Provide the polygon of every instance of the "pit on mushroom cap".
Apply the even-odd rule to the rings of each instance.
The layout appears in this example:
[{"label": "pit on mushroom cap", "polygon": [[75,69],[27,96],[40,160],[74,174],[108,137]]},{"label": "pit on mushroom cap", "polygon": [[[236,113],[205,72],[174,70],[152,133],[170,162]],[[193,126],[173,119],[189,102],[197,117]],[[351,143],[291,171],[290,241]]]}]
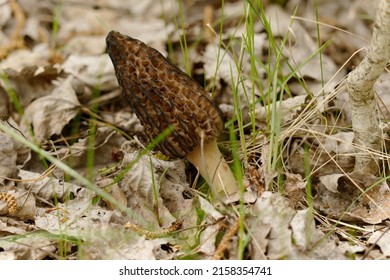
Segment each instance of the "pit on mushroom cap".
[{"label": "pit on mushroom cap", "polygon": [[197,82],[171,63],[159,52],[140,41],[111,30],[106,39],[107,51],[113,63],[119,84],[125,97],[141,122],[150,141],[154,139],[169,127],[173,127],[173,132],[157,145],[161,152],[170,158],[181,158],[186,157],[196,167],[212,189],[217,195],[229,196],[238,192],[238,187],[233,175],[217,146],[216,139],[223,129],[222,113],[209,97],[207,93]]}]

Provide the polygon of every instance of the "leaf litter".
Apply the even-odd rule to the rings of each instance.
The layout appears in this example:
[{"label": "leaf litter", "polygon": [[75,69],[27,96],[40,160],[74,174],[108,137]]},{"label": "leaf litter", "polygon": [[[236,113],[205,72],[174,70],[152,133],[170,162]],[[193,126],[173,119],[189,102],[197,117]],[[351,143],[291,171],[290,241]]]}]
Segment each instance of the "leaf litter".
[{"label": "leaf litter", "polygon": [[[91,181],[114,200],[100,196],[5,133],[0,130],[0,190],[2,197],[13,198],[18,207],[16,212],[11,211],[10,200],[0,198],[0,259],[185,259],[238,258],[238,238],[246,240],[245,259],[334,259],[389,258],[388,226],[385,222],[390,217],[389,192],[387,181],[373,175],[353,172],[354,154],[353,134],[348,127],[349,115],[345,90],[341,86],[344,77],[364,56],[359,52],[349,60],[354,52],[367,45],[371,35],[371,27],[360,15],[373,15],[375,11],[366,1],[319,3],[321,44],[327,45],[319,51],[314,9],[301,3],[295,12],[296,2],[292,0],[284,7],[266,4],[265,13],[270,22],[274,38],[281,39],[289,32],[289,39],[284,47],[280,71],[286,77],[283,103],[268,97],[274,86],[268,72],[276,62],[266,29],[260,22],[255,23],[254,34],[257,75],[262,79],[254,81],[251,77],[251,58],[242,46],[246,35],[243,4],[239,1],[226,1],[221,39],[198,40],[205,34],[203,4],[190,1],[184,3],[185,33],[174,23],[181,9],[170,1],[160,1],[163,5],[157,5],[152,1],[102,1],[95,9],[90,5],[64,5],[59,19],[60,27],[54,39],[49,23],[58,8],[53,2],[17,1],[26,19],[20,33],[15,33],[15,13],[7,3],[0,5],[2,33],[0,37],[0,46],[9,44],[11,36],[20,36],[24,45],[1,49],[7,54],[1,62],[0,101],[2,124],[19,131],[20,136],[35,143]],[[263,136],[251,135],[247,128],[242,136],[248,145],[246,155],[243,149],[239,151],[245,171],[244,186],[256,196],[244,201],[242,213],[238,205],[220,205],[212,200],[197,171],[182,160],[170,160],[147,150],[143,128],[120,94],[112,65],[105,51],[105,37],[108,32],[104,26],[138,38],[166,55],[180,67],[185,58],[181,56],[184,36],[187,40],[190,65],[196,79],[211,91],[227,119],[235,117],[238,109],[242,114],[242,121],[248,127],[252,125],[266,136],[273,114],[280,114],[280,132],[278,141],[282,147],[279,169],[271,169],[273,158],[272,143]],[[390,80],[384,74],[377,86],[378,102],[383,119],[387,118],[387,99],[385,93]],[[230,231],[237,225],[238,213],[244,214],[244,232]],[[222,15],[220,4],[212,6],[215,18]],[[333,26],[358,35],[350,37]],[[60,254],[60,243],[65,249],[65,254]],[[239,97],[238,108],[234,97],[234,93]],[[308,193],[309,181],[311,185],[312,198]],[[20,105],[24,113],[13,109]],[[278,185],[283,174],[284,185]],[[13,93],[20,104],[15,104]],[[375,229],[364,229],[375,224]],[[309,158],[308,167],[303,164]]]}]

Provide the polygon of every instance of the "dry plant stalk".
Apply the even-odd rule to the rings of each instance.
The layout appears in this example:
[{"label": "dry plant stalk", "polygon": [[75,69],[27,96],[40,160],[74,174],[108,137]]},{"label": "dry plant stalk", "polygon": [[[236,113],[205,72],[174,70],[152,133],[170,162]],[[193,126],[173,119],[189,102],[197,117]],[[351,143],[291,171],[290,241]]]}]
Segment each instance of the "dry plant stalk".
[{"label": "dry plant stalk", "polygon": [[209,97],[207,92],[193,79],[172,64],[159,52],[140,41],[111,30],[106,39],[107,50],[113,63],[118,81],[124,95],[143,126],[146,134],[150,141],[156,138],[166,129],[173,128],[173,132],[157,145],[159,150],[165,155],[171,158],[181,158],[186,157],[192,164],[196,166],[213,191],[217,196],[226,197],[238,193],[239,189],[232,173],[217,146],[216,139],[224,127],[221,111]]},{"label": "dry plant stalk", "polygon": [[147,239],[153,239],[162,238],[174,233],[180,229],[183,223],[183,221],[181,220],[177,220],[171,224],[171,226],[160,231],[150,231],[142,228],[135,224],[128,222],[124,225],[125,229],[130,229],[137,233],[138,234],[145,237]]},{"label": "dry plant stalk", "polygon": [[376,15],[372,39],[366,56],[362,62],[349,74],[347,84],[349,92],[352,124],[355,135],[355,142],[359,147],[355,162],[355,170],[360,170],[374,174],[378,174],[379,170],[378,158],[369,154],[369,150],[374,151],[379,151],[381,147],[381,142],[382,136],[376,111],[376,106],[375,95],[373,87],[376,81],[382,73],[387,64],[390,59],[390,0],[380,0],[379,7]]},{"label": "dry plant stalk", "polygon": [[214,254],[212,258],[212,260],[221,260],[225,252],[228,248],[231,240],[237,233],[240,227],[240,219],[238,218],[231,228],[229,230],[224,236]]}]

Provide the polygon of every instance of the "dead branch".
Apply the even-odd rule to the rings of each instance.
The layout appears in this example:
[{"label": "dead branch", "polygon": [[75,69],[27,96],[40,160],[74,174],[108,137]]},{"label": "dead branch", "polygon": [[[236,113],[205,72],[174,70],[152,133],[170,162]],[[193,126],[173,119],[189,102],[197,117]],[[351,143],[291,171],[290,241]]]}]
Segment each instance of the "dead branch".
[{"label": "dead branch", "polygon": [[347,84],[349,93],[352,122],[353,129],[355,133],[355,141],[357,145],[361,147],[357,152],[355,164],[355,170],[363,170],[370,173],[377,174],[379,170],[378,159],[368,153],[372,150],[378,151],[381,146],[381,133],[376,108],[375,94],[373,88],[374,84],[382,73],[387,63],[390,59],[390,0],[380,0],[379,7],[376,15],[372,39],[366,56],[363,60],[349,75]]}]

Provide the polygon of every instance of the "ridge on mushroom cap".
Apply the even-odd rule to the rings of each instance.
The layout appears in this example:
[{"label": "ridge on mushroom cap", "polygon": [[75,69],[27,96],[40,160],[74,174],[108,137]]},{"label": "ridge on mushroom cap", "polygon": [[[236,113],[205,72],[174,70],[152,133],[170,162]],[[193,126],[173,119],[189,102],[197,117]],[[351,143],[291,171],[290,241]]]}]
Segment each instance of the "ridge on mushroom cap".
[{"label": "ridge on mushroom cap", "polygon": [[162,141],[158,146],[162,153],[172,158],[178,158],[183,157],[201,144],[202,136],[205,143],[209,142],[216,138],[223,128],[222,114],[220,110],[208,96],[208,94],[197,82],[167,60],[161,53],[138,40],[112,30],[107,36],[106,41],[108,53],[113,63],[118,81],[124,95],[143,126],[146,134],[150,141],[154,139],[166,129],[172,126],[174,131]]}]

